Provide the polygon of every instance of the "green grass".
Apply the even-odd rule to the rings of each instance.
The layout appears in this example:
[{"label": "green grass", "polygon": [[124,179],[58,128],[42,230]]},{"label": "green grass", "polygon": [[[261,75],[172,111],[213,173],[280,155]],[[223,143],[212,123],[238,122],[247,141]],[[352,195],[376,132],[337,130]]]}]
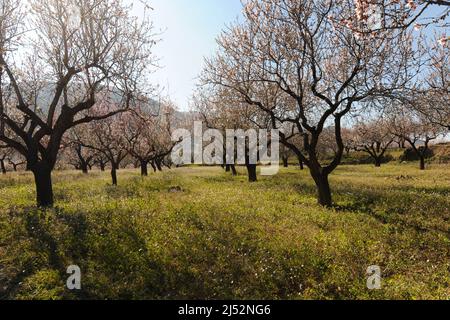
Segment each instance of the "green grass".
[{"label": "green grass", "polygon": [[[74,172],[55,172],[54,177],[57,208],[45,212],[34,209],[34,190],[30,174],[11,174],[0,178],[0,298],[7,299],[450,299],[450,167],[435,165],[425,172],[420,172],[415,164],[402,165],[390,164],[378,169],[368,166],[342,166],[330,178],[337,206],[333,210],[316,206],[315,189],[307,172],[292,167],[273,177],[261,177],[259,183],[249,184],[244,174],[234,179],[219,168],[182,168],[143,178],[136,171],[120,171],[118,187],[111,187],[107,173],[94,172],[87,176]],[[65,290],[66,268],[74,263],[82,269],[82,290],[76,292]],[[371,291],[366,288],[366,269],[372,265],[379,265],[383,273],[382,290]],[[181,187],[182,192],[169,192],[175,187]]]}]

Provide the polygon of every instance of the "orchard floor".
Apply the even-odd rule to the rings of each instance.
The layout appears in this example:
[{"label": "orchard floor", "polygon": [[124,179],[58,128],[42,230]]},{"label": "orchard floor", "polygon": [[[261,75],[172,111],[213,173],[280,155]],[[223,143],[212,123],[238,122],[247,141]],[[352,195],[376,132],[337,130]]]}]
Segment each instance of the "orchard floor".
[{"label": "orchard floor", "polygon": [[[54,172],[56,208],[45,212],[34,209],[34,188],[29,173],[9,174],[0,178],[0,299],[450,299],[450,166],[433,166],[421,173],[415,165],[388,164],[379,169],[369,166],[342,166],[332,175],[331,182],[337,207],[327,210],[316,205],[315,190],[308,172],[292,167],[273,177],[261,177],[259,183],[249,184],[244,174],[234,179],[219,168],[186,168],[167,171],[142,178],[137,171],[124,170],[119,173],[119,187],[111,187],[108,173],[93,172],[86,176],[75,172]],[[82,274],[82,291],[65,290],[66,268],[71,265],[80,266]],[[377,264],[382,270],[382,289],[368,290],[366,268]]]}]

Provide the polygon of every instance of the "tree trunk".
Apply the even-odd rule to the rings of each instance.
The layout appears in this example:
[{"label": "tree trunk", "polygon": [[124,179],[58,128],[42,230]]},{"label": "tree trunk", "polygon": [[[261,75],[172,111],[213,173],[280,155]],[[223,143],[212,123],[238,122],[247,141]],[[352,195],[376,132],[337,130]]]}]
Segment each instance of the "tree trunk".
[{"label": "tree trunk", "polygon": [[232,173],[233,176],[237,176],[237,171],[235,165],[230,165],[230,166]]},{"label": "tree trunk", "polygon": [[156,160],[155,163],[158,170],[158,171],[162,172],[163,170],[161,164],[162,163],[158,160]]},{"label": "tree trunk", "polygon": [[400,142],[400,148],[402,149],[406,149],[406,142],[403,138]]},{"label": "tree trunk", "polygon": [[6,175],[5,174],[7,173],[5,165],[4,160],[0,160],[0,163],[2,174]]},{"label": "tree trunk", "polygon": [[141,172],[141,176],[145,176],[144,177],[148,176],[148,162],[143,160],[141,162],[140,160]]},{"label": "tree trunk", "polygon": [[225,167],[225,171],[228,172],[232,171],[231,170],[231,166],[227,164]]},{"label": "tree trunk", "polygon": [[248,172],[249,182],[257,182],[257,165],[255,164],[248,164],[247,167]]},{"label": "tree trunk", "polygon": [[302,160],[300,158],[299,161],[300,170],[304,170],[304,164]]},{"label": "tree trunk", "polygon": [[154,161],[151,161],[150,164],[152,168],[154,171],[155,173],[157,170],[157,169]]},{"label": "tree trunk", "polygon": [[112,165],[111,173],[112,181],[112,185],[116,186],[118,185],[117,172],[117,166],[113,164]]},{"label": "tree trunk", "polygon": [[379,168],[380,166],[381,168],[382,161],[381,157],[376,157],[375,160],[375,167]]},{"label": "tree trunk", "polygon": [[318,193],[318,201],[319,205],[327,207],[331,207],[332,205],[332,198],[331,191],[329,183],[328,176],[320,173],[312,173],[313,178],[317,187]]},{"label": "tree trunk", "polygon": [[82,162],[81,165],[81,169],[83,173],[84,174],[88,174],[88,166],[86,162]]},{"label": "tree trunk", "polygon": [[100,169],[103,173],[104,172],[106,168],[104,167],[106,167],[104,162],[102,161],[99,162]]},{"label": "tree trunk", "polygon": [[54,203],[53,191],[52,187],[51,170],[46,164],[39,163],[32,168],[32,171],[34,175],[36,188],[36,192],[37,198],[36,197],[38,207],[42,207],[44,208],[48,207],[52,207]]},{"label": "tree trunk", "polygon": [[420,170],[425,170],[426,168],[425,161],[425,157],[424,155],[420,155]]},{"label": "tree trunk", "polygon": [[289,161],[288,157],[283,157],[283,166],[286,168],[290,167],[289,166],[288,159]]}]

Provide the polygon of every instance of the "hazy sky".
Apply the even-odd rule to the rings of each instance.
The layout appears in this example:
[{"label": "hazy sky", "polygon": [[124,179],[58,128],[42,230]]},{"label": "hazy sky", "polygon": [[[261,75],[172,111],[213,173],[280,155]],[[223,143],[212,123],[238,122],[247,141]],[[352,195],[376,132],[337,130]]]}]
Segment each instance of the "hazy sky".
[{"label": "hazy sky", "polygon": [[[200,73],[205,56],[211,56],[217,48],[215,39],[226,25],[236,20],[241,13],[241,0],[149,0],[148,3],[155,9],[151,13],[156,29],[164,31],[161,37],[162,41],[155,47],[155,53],[160,59],[159,63],[162,68],[153,75],[152,79],[166,89],[165,90],[181,109],[186,110],[196,82],[196,78]],[[135,0],[135,8],[136,12],[140,10],[139,2]]]},{"label": "hazy sky", "polygon": [[[196,78],[202,69],[204,58],[213,55],[217,47],[215,39],[224,27],[237,19],[241,14],[242,7],[241,0],[126,0],[134,4],[134,13],[139,15],[143,7],[141,1],[148,3],[153,9],[151,15],[156,31],[162,32],[160,37],[162,41],[157,44],[154,51],[155,55],[160,59],[159,63],[161,67],[151,78],[153,82],[164,88],[163,94],[168,94],[181,110],[187,110],[189,101],[196,83]],[[442,8],[430,10],[429,14],[438,14]]]}]

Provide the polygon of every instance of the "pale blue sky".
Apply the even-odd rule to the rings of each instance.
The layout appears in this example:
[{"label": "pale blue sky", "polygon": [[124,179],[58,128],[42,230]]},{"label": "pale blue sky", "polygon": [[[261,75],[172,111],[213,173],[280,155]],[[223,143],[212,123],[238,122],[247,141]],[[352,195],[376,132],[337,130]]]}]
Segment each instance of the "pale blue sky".
[{"label": "pale blue sky", "polygon": [[[161,37],[162,41],[157,44],[154,52],[160,59],[161,68],[151,78],[157,83],[165,88],[165,92],[174,100],[181,109],[186,110],[196,82],[196,78],[201,70],[205,56],[211,56],[215,51],[217,47],[215,39],[226,25],[234,21],[240,16],[242,7],[240,0],[148,0],[148,4],[154,9],[151,13],[156,29],[164,31]],[[141,9],[138,1],[134,1],[136,12]]]},{"label": "pale blue sky", "polygon": [[[183,110],[187,110],[189,101],[191,97],[197,81],[196,79],[201,71],[205,57],[212,56],[217,48],[216,38],[226,26],[233,22],[241,16],[242,6],[240,0],[126,0],[133,3],[135,15],[139,15],[143,9],[142,1],[146,2],[152,7],[151,16],[155,26],[155,31],[162,32],[160,37],[162,41],[156,45],[154,53],[159,59],[160,68],[151,76],[151,82],[164,88],[163,94],[168,96]],[[442,11],[442,7],[430,9],[429,14],[436,15]],[[440,30],[436,31],[440,33],[446,30]],[[432,29],[427,31],[431,33]]]}]

